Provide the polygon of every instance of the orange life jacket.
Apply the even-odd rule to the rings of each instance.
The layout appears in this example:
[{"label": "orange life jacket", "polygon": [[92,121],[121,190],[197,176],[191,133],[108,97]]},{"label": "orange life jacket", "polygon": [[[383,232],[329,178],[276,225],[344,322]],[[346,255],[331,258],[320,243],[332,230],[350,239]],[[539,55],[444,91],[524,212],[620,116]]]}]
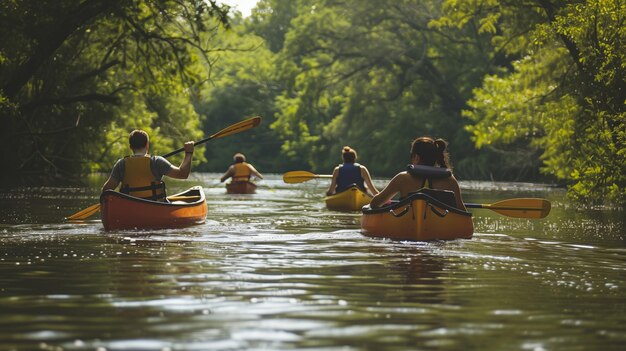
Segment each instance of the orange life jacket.
[{"label": "orange life jacket", "polygon": [[243,181],[249,181],[250,177],[252,173],[246,162],[242,162],[240,163],[236,163],[233,165],[234,169],[234,174],[232,177],[232,181],[236,182]]},{"label": "orange life jacket", "polygon": [[151,159],[149,155],[144,156],[124,157],[124,163],[125,167],[120,192],[141,198],[148,199],[155,201],[165,201],[166,196],[165,183],[156,179],[151,170]]}]

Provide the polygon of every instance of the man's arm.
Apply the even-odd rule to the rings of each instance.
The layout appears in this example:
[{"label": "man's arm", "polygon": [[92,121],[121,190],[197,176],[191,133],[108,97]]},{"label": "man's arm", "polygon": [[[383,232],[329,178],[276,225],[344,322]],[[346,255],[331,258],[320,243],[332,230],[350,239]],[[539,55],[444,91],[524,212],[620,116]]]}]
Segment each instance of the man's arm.
[{"label": "man's arm", "polygon": [[123,177],[124,169],[124,163],[121,159],[116,162],[113,168],[109,177],[102,187],[102,193],[106,190],[116,190],[121,181]]},{"label": "man's arm", "polygon": [[248,164],[249,169],[252,175],[259,179],[263,179],[263,177],[255,168],[255,167],[250,164]]},{"label": "man's arm", "polygon": [[220,179],[220,182],[223,182],[234,175],[234,167],[231,165],[228,169]]},{"label": "man's arm", "polygon": [[185,156],[182,162],[179,167],[173,166],[171,168],[165,175],[172,178],[181,179],[187,179],[191,171],[191,165],[192,157],[194,150],[194,141],[189,141],[184,144]]},{"label": "man's arm", "polygon": [[104,192],[106,190],[115,190],[119,184],[120,182],[120,181],[110,176],[105,183],[102,188],[102,192]]}]

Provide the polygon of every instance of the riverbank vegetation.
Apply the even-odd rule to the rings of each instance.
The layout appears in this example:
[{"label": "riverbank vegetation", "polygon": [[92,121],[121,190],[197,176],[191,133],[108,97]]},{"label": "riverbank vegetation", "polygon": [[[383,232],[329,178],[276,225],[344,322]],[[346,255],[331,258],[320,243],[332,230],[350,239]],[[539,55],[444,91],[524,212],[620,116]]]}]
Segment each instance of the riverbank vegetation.
[{"label": "riverbank vegetation", "polygon": [[457,178],[554,182],[567,186],[570,196],[584,203],[626,203],[626,163],[625,2],[612,0],[561,1],[545,0],[502,1],[432,0],[382,2],[375,0],[261,0],[247,19],[212,0],[59,0],[30,2],[6,1],[0,5],[0,107],[2,111],[0,146],[9,169],[1,175],[4,184],[78,181],[84,172],[108,171],[115,159],[126,153],[126,134],[134,128],[145,128],[151,135],[152,153],[163,154],[180,146],[184,140],[201,138],[244,118],[260,114],[265,120],[255,131],[208,145],[195,159],[195,170],[221,172],[227,167],[234,152],[243,152],[264,173],[299,169],[326,173],[338,162],[341,146],[351,145],[376,178],[394,174],[407,164],[409,143],[418,134],[447,138]]}]

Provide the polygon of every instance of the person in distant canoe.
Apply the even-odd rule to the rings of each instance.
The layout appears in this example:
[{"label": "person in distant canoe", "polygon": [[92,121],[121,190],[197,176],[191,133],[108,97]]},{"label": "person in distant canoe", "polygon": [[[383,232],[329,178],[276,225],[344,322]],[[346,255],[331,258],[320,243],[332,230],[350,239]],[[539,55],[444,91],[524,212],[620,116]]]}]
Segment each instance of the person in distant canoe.
[{"label": "person in distant canoe", "polygon": [[373,208],[382,206],[386,203],[399,192],[401,198],[405,198],[410,194],[424,188],[453,191],[457,208],[466,211],[462,198],[459,185],[457,181],[450,171],[449,153],[446,151],[447,143],[442,139],[435,139],[428,137],[419,137],[413,141],[411,148],[411,164],[407,167],[407,171],[402,172],[396,175],[384,189],[371,200],[370,206]]},{"label": "person in distant canoe", "polygon": [[190,175],[192,157],[194,150],[194,141],[189,141],[184,144],[185,155],[181,164],[177,167],[173,165],[166,159],[160,156],[151,156],[148,154],[149,148],[149,137],[146,131],[140,130],[133,130],[129,136],[129,145],[134,155],[124,157],[116,162],[110,175],[102,188],[103,192],[110,189],[115,190],[121,183],[120,192],[133,196],[158,201],[166,201],[166,194],[165,183],[161,180],[164,175],[172,178],[185,179]]},{"label": "person in distant canoe", "polygon": [[342,154],[343,164],[337,166],[333,171],[331,183],[327,192],[329,196],[333,194],[341,192],[349,188],[353,183],[365,191],[365,184],[367,184],[367,189],[373,196],[379,193],[372,181],[368,169],[364,166],[356,163],[357,156],[357,152],[349,146],[345,146],[342,150]]},{"label": "person in distant canoe", "polygon": [[250,181],[250,178],[253,176],[259,179],[263,179],[263,176],[256,170],[254,166],[246,162],[246,157],[241,153],[236,153],[233,157],[234,162],[228,169],[221,178],[219,182],[225,182],[228,178],[232,178],[232,182],[243,182]]}]

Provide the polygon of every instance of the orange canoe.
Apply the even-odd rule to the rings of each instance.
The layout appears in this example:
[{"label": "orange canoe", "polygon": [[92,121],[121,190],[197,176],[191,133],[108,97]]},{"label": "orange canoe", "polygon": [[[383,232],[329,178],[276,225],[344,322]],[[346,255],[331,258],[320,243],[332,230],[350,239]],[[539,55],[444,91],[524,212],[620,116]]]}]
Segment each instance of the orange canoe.
[{"label": "orange canoe", "polygon": [[256,192],[256,188],[257,188],[256,184],[248,181],[239,181],[237,182],[231,182],[226,184],[227,193],[230,194],[252,194]]},{"label": "orange canoe", "polygon": [[464,238],[469,239],[473,234],[473,223],[471,213],[456,208],[425,193],[417,192],[400,201],[396,201],[389,205],[378,208],[372,209],[367,206],[362,209],[363,215],[361,219],[361,233],[367,236],[388,238],[398,240],[426,241],[431,240],[447,240]]},{"label": "orange canoe", "polygon": [[182,192],[168,197],[171,202],[160,202],[138,198],[112,190],[105,191],[100,197],[102,220],[105,230],[128,229],[151,229],[183,227],[204,222],[207,214],[207,208],[204,191],[199,185]]}]

